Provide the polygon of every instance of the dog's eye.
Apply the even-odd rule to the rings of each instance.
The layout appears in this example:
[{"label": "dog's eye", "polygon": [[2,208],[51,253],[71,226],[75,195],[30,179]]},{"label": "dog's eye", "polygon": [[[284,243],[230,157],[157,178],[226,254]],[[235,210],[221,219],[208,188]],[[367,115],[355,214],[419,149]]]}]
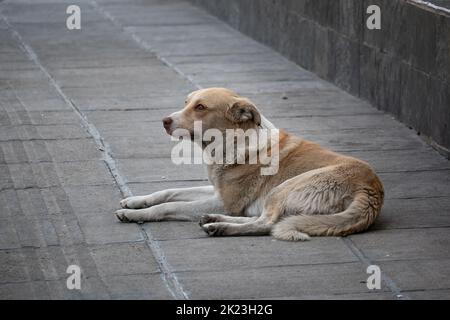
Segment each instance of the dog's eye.
[{"label": "dog's eye", "polygon": [[200,111],[206,110],[206,108],[203,104],[199,104],[195,106],[195,110]]}]

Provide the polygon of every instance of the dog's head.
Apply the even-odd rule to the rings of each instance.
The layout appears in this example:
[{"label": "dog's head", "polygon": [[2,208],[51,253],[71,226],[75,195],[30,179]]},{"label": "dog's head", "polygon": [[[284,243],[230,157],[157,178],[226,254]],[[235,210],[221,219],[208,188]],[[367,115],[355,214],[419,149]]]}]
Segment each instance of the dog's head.
[{"label": "dog's head", "polygon": [[183,129],[189,131],[193,137],[194,133],[194,122],[201,121],[203,132],[209,129],[217,129],[223,132],[227,129],[236,129],[240,128],[246,130],[252,128],[258,128],[261,124],[261,115],[253,103],[249,100],[239,96],[233,91],[223,88],[208,88],[191,92],[187,97],[185,102],[185,106],[182,110],[178,111],[163,119],[163,125],[167,133],[171,135],[177,129]]}]

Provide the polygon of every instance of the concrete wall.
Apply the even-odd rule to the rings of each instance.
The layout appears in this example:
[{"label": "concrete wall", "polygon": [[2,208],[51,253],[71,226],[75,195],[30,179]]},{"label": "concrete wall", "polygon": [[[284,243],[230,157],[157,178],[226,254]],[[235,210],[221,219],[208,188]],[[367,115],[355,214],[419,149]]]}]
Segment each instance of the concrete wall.
[{"label": "concrete wall", "polygon": [[[450,14],[444,10],[434,9],[406,0],[227,0],[190,0],[199,5],[240,31],[273,48],[301,66],[334,83],[341,88],[370,102],[375,106],[396,116],[399,120],[412,127],[425,137],[431,137],[430,142],[448,156],[450,145]],[[381,30],[367,30],[366,25],[367,14],[365,9],[372,4],[377,4],[381,9]]]}]

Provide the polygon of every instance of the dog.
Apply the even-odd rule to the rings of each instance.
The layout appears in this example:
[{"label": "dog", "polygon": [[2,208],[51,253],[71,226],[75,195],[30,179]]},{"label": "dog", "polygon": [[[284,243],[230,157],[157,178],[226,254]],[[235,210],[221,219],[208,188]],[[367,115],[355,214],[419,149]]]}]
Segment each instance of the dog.
[{"label": "dog", "polygon": [[[361,160],[330,151],[317,144],[300,138],[279,129],[278,143],[278,173],[271,175],[262,175],[259,171],[261,164],[242,164],[232,163],[207,165],[209,181],[213,185],[200,187],[169,189],[144,196],[135,196],[124,199],[120,202],[122,209],[115,212],[121,222],[138,222],[172,220],[197,220],[205,232],[211,236],[244,236],[271,235],[276,239],[290,241],[308,240],[312,236],[345,236],[366,230],[375,220],[379,214],[383,204],[384,192],[382,183],[370,165]],[[183,129],[194,135],[194,121],[201,121],[205,130],[213,128],[225,133],[227,129],[260,130],[277,128],[265,118],[251,101],[226,88],[208,88],[191,92],[187,97],[184,108],[163,119],[163,126],[168,134],[172,135],[176,129]],[[208,143],[202,140],[201,147],[205,148]]]}]

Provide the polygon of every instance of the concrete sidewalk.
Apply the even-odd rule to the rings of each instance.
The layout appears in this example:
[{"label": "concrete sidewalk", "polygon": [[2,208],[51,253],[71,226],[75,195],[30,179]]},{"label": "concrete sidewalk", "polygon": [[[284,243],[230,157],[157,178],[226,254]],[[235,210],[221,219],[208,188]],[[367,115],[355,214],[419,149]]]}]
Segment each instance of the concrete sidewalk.
[{"label": "concrete sidewalk", "polygon": [[[410,130],[387,115],[291,63],[273,51],[240,34],[215,18],[185,2],[148,0],[98,1],[19,0],[0,2],[0,175],[0,299],[43,299],[203,299],[246,298],[407,299],[450,298],[450,164]],[[364,159],[376,168],[385,185],[386,199],[382,215],[370,231],[345,238],[316,238],[304,243],[277,242],[270,237],[208,238],[196,223],[182,222],[147,223],[141,225],[120,223],[113,214],[123,196],[145,194],[166,188],[208,184],[202,166],[175,166],[170,160],[171,144],[160,123],[162,117],[182,107],[185,95],[197,87],[225,86],[249,97],[277,126],[335,150]],[[81,30],[66,30],[66,6],[74,3],[81,7]],[[372,264],[380,266],[384,279],[381,290],[368,290],[366,267]],[[82,268],[81,290],[68,290],[66,268],[73,263]]]}]

